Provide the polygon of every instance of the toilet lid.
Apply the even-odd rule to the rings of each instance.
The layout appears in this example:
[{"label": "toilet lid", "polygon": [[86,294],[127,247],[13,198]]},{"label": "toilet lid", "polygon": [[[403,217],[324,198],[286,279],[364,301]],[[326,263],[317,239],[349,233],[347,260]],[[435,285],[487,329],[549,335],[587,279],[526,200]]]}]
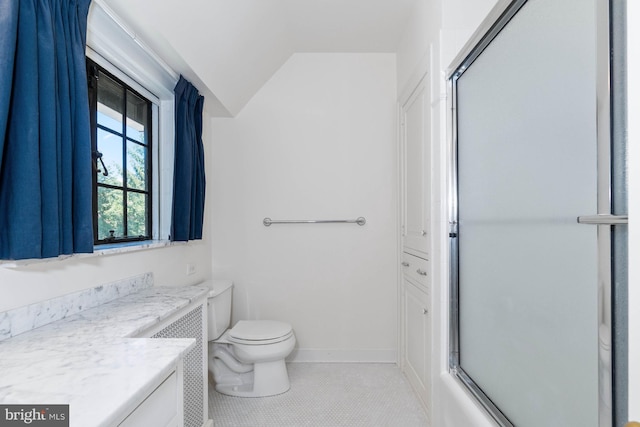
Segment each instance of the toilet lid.
[{"label": "toilet lid", "polygon": [[229,332],[229,337],[241,340],[258,341],[270,340],[282,337],[291,333],[292,329],[291,325],[285,322],[265,320],[261,320],[251,321],[243,320],[236,323],[236,324]]}]

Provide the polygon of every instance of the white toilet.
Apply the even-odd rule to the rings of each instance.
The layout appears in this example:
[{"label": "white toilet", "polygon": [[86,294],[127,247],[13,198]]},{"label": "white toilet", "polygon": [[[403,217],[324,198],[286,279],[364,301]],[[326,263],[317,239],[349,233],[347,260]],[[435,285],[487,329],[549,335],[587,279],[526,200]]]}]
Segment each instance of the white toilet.
[{"label": "white toilet", "polygon": [[290,386],[285,360],[295,346],[295,338],[291,325],[285,322],[265,320],[240,320],[230,330],[232,293],[233,283],[229,280],[214,280],[207,283],[211,288],[208,299],[208,313],[209,369],[214,379],[216,391],[226,395],[241,397],[259,397],[270,396],[286,392]]}]

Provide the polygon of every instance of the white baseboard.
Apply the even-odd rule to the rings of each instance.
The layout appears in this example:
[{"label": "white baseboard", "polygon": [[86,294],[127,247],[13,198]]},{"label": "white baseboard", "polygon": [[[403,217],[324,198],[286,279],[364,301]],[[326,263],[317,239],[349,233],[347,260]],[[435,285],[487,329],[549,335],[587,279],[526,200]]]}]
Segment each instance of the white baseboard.
[{"label": "white baseboard", "polygon": [[296,348],[286,360],[294,363],[299,362],[352,363],[397,363],[397,354],[396,349],[300,349]]},{"label": "white baseboard", "polygon": [[206,421],[203,425],[203,427],[214,427],[214,423],[212,419],[210,419]]}]

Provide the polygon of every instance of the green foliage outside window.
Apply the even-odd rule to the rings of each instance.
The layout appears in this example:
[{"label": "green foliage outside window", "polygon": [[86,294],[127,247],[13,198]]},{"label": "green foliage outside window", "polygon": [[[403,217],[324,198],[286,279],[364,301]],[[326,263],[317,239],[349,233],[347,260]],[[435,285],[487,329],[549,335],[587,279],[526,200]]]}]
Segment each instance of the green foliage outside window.
[{"label": "green foliage outside window", "polygon": [[[124,220],[123,191],[107,187],[98,187],[98,236],[100,240],[107,239],[111,236],[110,231],[114,231],[114,238],[146,236],[148,233],[146,216],[147,195],[128,191],[127,196],[127,203],[126,210],[128,226],[128,234],[124,236]],[[127,184],[129,188],[146,189],[146,168],[144,156],[144,149],[132,150],[128,152]],[[123,178],[123,170],[120,164],[114,162],[107,164],[108,176],[102,176],[100,182],[112,186],[122,186]],[[128,142],[132,145],[136,144]]]}]

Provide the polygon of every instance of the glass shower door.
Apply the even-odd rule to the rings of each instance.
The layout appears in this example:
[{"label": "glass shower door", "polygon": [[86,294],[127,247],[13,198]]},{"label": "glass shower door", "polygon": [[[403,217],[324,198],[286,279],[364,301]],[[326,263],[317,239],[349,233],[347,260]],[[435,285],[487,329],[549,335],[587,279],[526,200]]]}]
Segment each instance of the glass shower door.
[{"label": "glass shower door", "polygon": [[455,96],[457,181],[457,211],[454,250],[457,308],[457,338],[454,348],[454,370],[502,424],[521,427],[562,426],[598,427],[599,423],[599,345],[602,311],[608,310],[599,271],[599,248],[605,236],[598,228],[577,223],[577,217],[598,212],[598,179],[599,155],[598,140],[596,0],[518,0],[507,23],[452,78]]}]

